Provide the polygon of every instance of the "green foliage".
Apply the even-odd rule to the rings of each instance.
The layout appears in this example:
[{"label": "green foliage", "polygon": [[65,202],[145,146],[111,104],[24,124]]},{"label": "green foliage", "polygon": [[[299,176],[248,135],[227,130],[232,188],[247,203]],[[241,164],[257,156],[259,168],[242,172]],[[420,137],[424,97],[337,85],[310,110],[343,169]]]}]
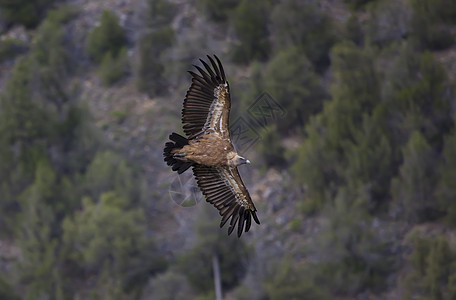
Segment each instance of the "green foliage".
[{"label": "green foliage", "polygon": [[167,82],[164,74],[164,66],[160,59],[161,54],[172,45],[174,38],[174,33],[171,27],[166,26],[154,31],[150,32],[142,36],[139,41],[138,58],[136,65],[136,85],[139,91],[148,93],[150,95],[159,95],[165,93],[167,90]]},{"label": "green foliage", "polygon": [[[17,208],[14,198],[31,183],[39,161],[51,157],[48,152],[52,145],[54,150],[60,149],[71,157],[76,149],[81,149],[73,143],[75,134],[81,136],[87,132],[80,127],[81,119],[74,113],[79,110],[67,102],[71,99],[67,95],[65,83],[71,70],[68,66],[70,62],[67,50],[63,45],[64,31],[61,25],[47,18],[37,30],[35,41],[31,47],[29,54],[17,60],[11,75],[1,96],[0,124],[2,161],[2,176],[0,176],[0,186],[5,195],[2,202],[6,219],[15,219]],[[61,160],[56,164],[64,170],[76,161],[69,160]],[[55,160],[59,160],[58,150],[51,155]],[[79,160],[78,167],[83,166]],[[83,158],[81,154],[78,158]]]},{"label": "green foliage", "polygon": [[87,54],[95,61],[99,63],[108,52],[111,52],[113,57],[117,57],[121,51],[126,45],[126,35],[124,29],[119,24],[118,18],[114,12],[105,9],[102,14],[99,25],[90,32],[87,39],[86,50]]},{"label": "green foliage", "polygon": [[198,0],[197,5],[201,7],[205,11],[205,15],[209,17],[212,21],[221,22],[225,22],[231,14],[233,10],[238,4],[241,0]]},{"label": "green foliage", "polygon": [[439,207],[441,211],[445,211],[446,215],[445,217],[447,222],[454,227],[456,224],[456,204],[454,200],[456,196],[456,187],[454,183],[456,182],[456,130],[454,130],[447,136],[445,138],[442,161],[441,165],[439,169],[441,176],[436,193],[440,205]]},{"label": "green foliage", "polygon": [[[382,123],[370,117],[379,101],[379,85],[376,73],[372,63],[372,54],[367,50],[360,49],[351,43],[343,43],[334,47],[332,55],[334,82],[331,89],[333,101],[325,103],[322,113],[311,119],[306,129],[307,138],[304,143],[298,148],[297,159],[292,169],[297,181],[306,185],[308,194],[306,211],[310,211],[314,208],[321,208],[323,203],[335,196],[339,187],[345,184],[344,176],[357,184],[352,188],[356,190],[362,187],[363,183],[368,184],[377,180],[375,168],[370,161],[370,156],[382,155],[384,150],[388,154],[388,146],[385,139],[383,149],[377,151],[377,139],[375,138],[363,141],[364,137],[375,130],[379,136],[381,132],[374,127]],[[358,159],[357,154],[370,148],[370,153],[364,153],[365,157],[363,161],[356,162],[355,169],[347,170],[349,159]],[[365,178],[364,174],[372,174],[373,178]],[[354,178],[349,178],[356,173],[360,177]],[[345,172],[352,172],[348,177]]]},{"label": "green foliage", "polygon": [[2,99],[2,109],[0,112],[2,123],[2,133],[6,135],[4,137],[8,143],[12,143],[20,141],[25,142],[41,137],[49,131],[48,123],[44,121],[49,120],[49,114],[40,103],[33,98],[33,92],[30,87],[33,81],[32,61],[29,57],[25,57],[18,60],[15,65],[11,77],[6,86]]},{"label": "green foliage", "polygon": [[48,16],[47,14],[46,19],[54,23],[57,23],[62,25],[67,23],[74,19],[78,16],[80,12],[78,8],[74,6],[70,5],[60,5],[57,9],[53,9],[49,11]]},{"label": "green foliage", "polygon": [[167,0],[147,0],[147,8],[145,16],[146,18],[146,26],[152,28],[157,27],[168,26],[171,22],[177,11],[177,6],[173,3],[172,3]]},{"label": "green foliage", "polygon": [[366,5],[368,3],[374,1],[372,0],[344,0],[343,2],[347,4],[351,9],[359,9]]},{"label": "green foliage", "polygon": [[325,124],[321,114],[310,120],[309,124],[306,129],[307,133],[307,137],[305,141],[297,150],[297,159],[291,169],[296,181],[301,184],[305,184],[307,188],[307,196],[302,208],[305,212],[309,213],[322,208],[325,201],[329,199],[332,195],[328,194],[335,188],[338,181],[337,173],[334,167],[338,164],[336,148],[329,148],[329,141],[319,134],[325,130]]},{"label": "green foliage", "polygon": [[1,299],[14,300],[20,300],[20,299],[19,295],[16,294],[13,289],[8,282],[3,276],[0,276],[0,297]]},{"label": "green foliage", "polygon": [[337,39],[330,18],[326,15],[313,3],[305,2],[298,0],[286,0],[274,6],[271,16],[272,26],[271,26],[274,39],[274,46],[277,51],[293,46],[300,48],[303,53],[312,63],[318,71],[325,69],[329,64],[329,51]]},{"label": "green foliage", "polygon": [[423,48],[427,49],[438,50],[445,49],[454,44],[455,35],[446,24],[455,22],[456,12],[456,5],[453,1],[437,0],[410,0],[410,4],[413,10],[412,20],[411,24],[414,36],[417,38]]},{"label": "green foliage", "polygon": [[226,232],[222,232],[219,228],[213,226],[218,218],[214,208],[204,204],[203,210],[199,214],[202,216],[196,224],[196,228],[198,235],[198,242],[190,251],[182,256],[179,265],[181,271],[187,278],[190,284],[196,289],[201,292],[207,293],[211,291],[214,286],[212,264],[211,262],[214,256],[219,260],[221,278],[222,290],[226,291],[238,285],[245,275],[250,257],[250,250],[241,239],[239,239],[233,235],[227,237]]},{"label": "green foliage", "polygon": [[0,0],[0,11],[5,21],[13,23],[18,23],[23,25],[29,28],[33,28],[37,26],[45,15],[49,7],[57,0],[16,0],[12,1],[8,0]]},{"label": "green foliage", "polygon": [[315,280],[330,290],[333,294],[352,295],[368,289],[376,293],[380,292],[386,288],[386,278],[397,266],[396,258],[390,254],[391,238],[388,233],[381,234],[376,228],[374,221],[363,207],[356,204],[366,202],[367,193],[353,192],[346,188],[340,188],[338,193],[335,197],[334,204],[325,210],[325,215],[329,222],[317,239],[314,251],[318,257],[318,264],[315,271]]},{"label": "green foliage", "polygon": [[454,295],[454,281],[456,269],[456,250],[450,245],[446,236],[442,235],[438,235],[434,237],[421,237],[419,233],[414,231],[411,236],[413,251],[408,257],[408,261],[411,267],[407,273],[401,286],[404,291],[404,295],[403,299],[429,299],[451,299]]},{"label": "green foliage", "polygon": [[107,52],[104,56],[102,60],[99,68],[98,73],[103,84],[108,86],[112,85],[117,82],[125,76],[128,71],[128,67],[129,61],[128,62],[127,52],[126,48],[122,48],[116,57],[113,57],[112,52]]},{"label": "green foliage", "polygon": [[285,159],[284,155],[285,149],[281,144],[280,137],[275,125],[275,124],[267,127],[263,129],[260,133],[261,138],[261,142],[258,146],[257,152],[261,155],[264,162],[267,166],[276,167],[280,167],[285,163]]},{"label": "green foliage", "polygon": [[395,142],[402,146],[408,139],[411,133],[416,130],[420,131],[433,148],[441,149],[444,136],[452,126],[452,122],[450,104],[453,93],[449,86],[448,80],[441,64],[439,64],[429,52],[419,55],[415,53],[411,53],[406,49],[399,57],[396,67],[395,73],[388,75],[392,89],[391,98],[386,100],[390,105],[391,111],[388,122],[394,126],[393,135]]},{"label": "green foliage", "polygon": [[115,117],[117,123],[120,124],[124,122],[127,116],[127,112],[124,110],[120,110],[122,111],[112,111],[111,114],[114,118]]},{"label": "green foliage", "polygon": [[[42,92],[49,93],[44,96],[50,98],[54,101],[65,101],[66,96],[63,93],[61,83],[73,70],[72,62],[67,50],[64,46],[65,34],[64,28],[57,17],[49,17],[40,25],[39,30],[36,36],[36,41],[32,46],[30,55],[31,54],[39,69],[40,76],[39,80],[43,86]],[[49,14],[49,16],[54,16],[59,14],[59,11],[52,11],[56,14]]]},{"label": "green foliage", "polygon": [[309,117],[321,110],[323,102],[327,96],[324,91],[319,77],[315,73],[311,64],[302,52],[300,48],[292,47],[279,52],[268,64],[264,77],[264,89],[286,110],[286,117],[282,119],[277,125],[279,132],[283,134],[290,134],[294,128],[298,128],[304,126],[307,122]]},{"label": "green foliage", "polygon": [[155,1],[149,0],[145,17],[148,28],[138,39],[138,44],[137,55],[135,63],[135,81],[137,89],[141,92],[146,92],[149,96],[164,95],[168,90],[168,85],[165,67],[165,60],[168,65],[169,61],[167,54],[167,50],[171,47],[174,42],[175,37],[174,32],[170,25],[171,21],[176,13],[176,6],[166,0]]},{"label": "green foliage", "polygon": [[436,159],[435,154],[420,132],[416,131],[411,134],[409,141],[403,150],[404,161],[399,170],[399,177],[392,180],[392,195],[393,199],[400,208],[398,209],[404,214],[404,219],[413,222],[423,222],[435,218],[437,208],[437,204],[433,199],[433,194],[436,181],[435,169]]},{"label": "green foliage", "polygon": [[[86,108],[78,102],[77,92],[69,83],[73,70],[68,48],[72,46],[66,39],[65,25],[75,14],[68,6],[58,10],[51,11],[36,31],[29,53],[17,60],[0,99],[0,191],[3,195],[0,199],[0,224],[3,236],[11,237],[21,250],[21,257],[15,265],[12,285],[23,287],[25,299],[62,299],[84,294],[88,289],[74,282],[86,282],[86,269],[97,274],[95,292],[102,296],[96,298],[114,299],[120,295],[137,295],[150,274],[162,270],[165,265],[162,259],[157,255],[151,239],[145,235],[145,219],[140,209],[129,209],[139,202],[142,189],[138,188],[141,183],[125,160],[116,154],[101,151],[95,159],[95,153],[105,148]],[[107,206],[99,215],[75,214],[75,209],[81,206],[80,200],[84,194],[92,196]],[[99,230],[106,239],[95,239],[93,243],[88,232],[93,229]],[[72,242],[87,245],[86,252],[82,256]],[[79,255],[85,259],[77,264],[71,259]],[[62,222],[69,227],[71,239],[67,237]],[[97,204],[89,202],[88,208],[96,211]],[[107,168],[103,179],[97,175]],[[112,252],[103,252],[106,246]],[[110,261],[111,253],[116,262]],[[96,242],[106,242],[105,246]],[[118,235],[119,239],[110,239]],[[111,273],[117,275],[113,279]]]},{"label": "green foliage", "polygon": [[407,37],[411,30],[410,26],[411,20],[410,6],[409,6],[407,1],[382,0],[373,2],[368,7],[369,17],[366,26],[366,39],[371,43],[378,45],[384,46],[395,41],[400,41]]},{"label": "green foliage", "polygon": [[[395,57],[390,64],[384,79],[379,77],[373,59],[375,52],[368,48],[362,50],[349,43],[343,43],[334,47],[332,55],[334,83],[331,87],[333,100],[325,105],[322,113],[312,119],[306,129],[307,137],[304,143],[297,151],[297,160],[292,168],[297,180],[306,185],[308,194],[303,209],[308,212],[321,208],[326,201],[333,199],[341,188],[348,189],[351,193],[362,195],[363,206],[370,212],[376,212],[377,208],[387,209],[387,200],[391,192],[396,200],[394,207],[396,214],[408,214],[407,219],[413,222],[427,220],[440,216],[436,202],[431,200],[437,181],[436,173],[432,168],[438,161],[438,153],[433,149],[442,149],[443,138],[452,126],[450,103],[452,92],[442,68],[429,53],[417,54],[408,47],[393,48]],[[405,141],[409,141],[413,132],[419,132],[423,138],[421,143],[414,137],[413,145],[405,146]],[[396,176],[403,178],[394,180],[394,187],[390,188],[391,178]],[[418,202],[416,197],[422,197]]]},{"label": "green foliage", "polygon": [[249,254],[245,245],[242,244],[234,237],[227,239],[220,234],[216,244],[201,242],[197,245],[186,255],[182,259],[181,267],[189,282],[196,289],[203,292],[209,292],[214,286],[212,264],[212,256],[216,254],[220,264],[222,286],[223,290],[229,290],[236,286],[245,275]]},{"label": "green foliage", "polygon": [[150,299],[151,295],[153,295],[155,299],[164,300],[174,300],[187,299],[189,298],[194,299],[188,283],[184,275],[179,272],[171,270],[167,270],[166,272],[159,274],[152,279],[148,285],[143,291],[142,295],[141,300],[145,300]]},{"label": "green foliage", "polygon": [[353,42],[359,46],[363,43],[364,38],[360,22],[356,14],[352,14],[347,20],[345,23],[345,33],[346,39],[353,41]]},{"label": "green foliage", "polygon": [[141,210],[137,208],[128,209],[129,205],[128,200],[114,192],[106,192],[101,194],[99,202],[95,202],[89,198],[84,198],[82,209],[75,213],[74,217],[68,216],[63,223],[63,244],[67,252],[66,256],[70,259],[74,267],[87,274],[98,274],[99,284],[103,286],[103,281],[108,279],[116,281],[125,292],[142,286],[147,275],[163,270],[166,264],[155,253],[155,248],[151,239],[146,236],[145,219]]},{"label": "green foliage", "polygon": [[353,130],[352,139],[347,141],[345,145],[345,149],[347,165],[341,172],[345,185],[351,190],[361,194],[367,194],[367,197],[361,197],[362,202],[357,202],[356,205],[361,205],[370,212],[372,212],[380,208],[385,208],[386,204],[385,200],[388,196],[391,177],[394,175],[394,168],[395,158],[393,148],[390,137],[386,126],[385,107],[379,104],[370,116],[363,113],[362,120],[362,124],[358,128]]},{"label": "green foliage", "polygon": [[326,299],[330,299],[330,295],[311,278],[308,268],[304,263],[296,264],[290,257],[285,257],[281,262],[277,271],[272,278],[270,278],[265,282],[265,286],[268,297],[268,299],[275,300],[286,299],[297,300],[306,299],[311,300]]},{"label": "green foliage", "polygon": [[234,28],[240,44],[236,46],[234,50],[234,58],[236,62],[246,63],[252,60],[265,60],[268,56],[270,47],[268,41],[268,28],[267,30],[268,14],[269,10],[267,1],[255,0],[242,0],[236,8],[234,16]]},{"label": "green foliage", "polygon": [[59,279],[59,275],[56,271],[57,260],[56,253],[58,244],[55,229],[57,208],[53,208],[57,200],[55,187],[56,179],[56,175],[47,161],[41,160],[38,164],[35,175],[34,183],[22,192],[19,198],[22,209],[21,227],[17,230],[17,241],[20,246],[22,258],[17,265],[17,270],[20,275],[21,282],[26,286],[27,298],[32,299],[39,297],[54,297],[58,292],[61,283]]},{"label": "green foliage", "polygon": [[138,191],[136,191],[134,181],[134,173],[127,161],[118,154],[111,151],[99,151],[95,156],[90,164],[87,168],[85,175],[85,192],[93,198],[98,198],[105,192],[112,191],[116,191],[116,194],[124,199],[130,199],[130,205],[134,205],[134,200],[138,200]]},{"label": "green foliage", "polygon": [[[288,213],[278,239],[275,228],[264,227],[274,240],[251,241],[256,252],[245,244],[248,240],[228,237],[214,225],[219,219],[214,208],[204,204],[205,211],[197,217],[196,235],[189,251],[185,242],[176,241],[170,212],[154,201],[165,188],[162,182],[145,208],[144,175],[118,151],[108,149],[90,116],[89,109],[79,99],[79,70],[84,66],[73,61],[79,54],[79,34],[74,34],[78,9],[64,4],[46,12],[55,1],[0,0],[0,14],[5,18],[4,27],[23,23],[29,28],[30,46],[12,39],[0,40],[0,60],[6,67],[0,99],[0,237],[21,250],[7,277],[0,277],[0,299],[55,299],[215,299],[211,258],[215,257],[220,261],[223,290],[236,299],[283,299],[384,298],[399,292],[404,299],[454,299],[456,295],[456,253],[451,233],[455,224],[456,140],[452,78],[430,53],[421,53],[423,49],[446,49],[454,44],[455,3],[445,0],[376,1],[362,0],[344,1],[352,10],[353,15],[341,24],[337,7],[318,6],[317,2],[292,0],[262,2],[241,0],[219,1],[197,0],[198,10],[217,23],[209,38],[220,29],[240,42],[231,52],[238,61],[251,64],[244,70],[250,79],[233,78],[241,87],[241,105],[233,105],[232,115],[246,110],[259,93],[266,91],[286,110],[286,116],[263,129],[257,149],[266,166],[283,167],[288,163],[299,187],[289,193],[288,201],[296,211]],[[169,89],[169,70],[187,59],[190,52],[200,51],[205,44],[206,32],[198,33],[204,43],[194,43],[192,28],[182,42],[186,51],[172,48],[176,37],[170,25],[179,7],[166,0],[147,0],[139,15],[134,73],[138,89],[152,96],[165,94]],[[120,81],[128,73],[127,36],[113,12],[105,12],[87,40],[87,55],[99,64],[98,74],[105,85]],[[402,234],[417,222],[430,237],[413,236],[411,254]],[[285,162],[283,137],[304,141],[289,162]],[[123,124],[126,112],[113,106],[108,113],[108,121]],[[167,266],[160,253],[170,253],[170,268],[162,273]],[[194,15],[186,15],[176,21],[193,22]],[[438,59],[446,62],[451,52],[439,53]],[[280,253],[295,251],[293,255],[281,260]],[[302,218],[302,211],[315,216]],[[184,248],[169,251],[176,244]]]},{"label": "green foliage", "polygon": [[0,63],[12,59],[21,54],[25,52],[26,48],[25,44],[20,40],[15,39],[11,38],[9,38],[0,41]]}]

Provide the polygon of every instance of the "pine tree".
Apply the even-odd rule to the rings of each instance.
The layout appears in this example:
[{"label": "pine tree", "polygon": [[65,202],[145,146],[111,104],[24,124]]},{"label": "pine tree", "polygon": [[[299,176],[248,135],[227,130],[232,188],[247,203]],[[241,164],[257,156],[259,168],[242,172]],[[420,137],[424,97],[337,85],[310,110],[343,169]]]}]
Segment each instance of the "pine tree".
[{"label": "pine tree", "polygon": [[451,226],[456,226],[456,205],[454,200],[456,197],[456,188],[454,183],[456,182],[456,130],[453,129],[452,133],[445,137],[442,161],[439,169],[441,174],[441,176],[436,193],[441,210],[446,212],[446,219]]},{"label": "pine tree", "polygon": [[[380,96],[378,79],[372,61],[372,53],[367,49],[361,49],[352,43],[346,42],[334,47],[332,51],[334,82],[331,89],[333,100],[324,104],[323,111],[310,121],[306,129],[307,138],[303,144],[298,150],[297,160],[292,168],[297,177],[298,182],[305,184],[309,195],[310,206],[319,207],[325,202],[334,198],[339,187],[345,185],[350,178],[344,175],[350,163],[349,158],[355,163],[354,158],[350,152],[354,149],[353,145],[364,143],[363,139],[367,137],[367,132],[363,133],[359,128],[376,130],[380,130],[375,136],[381,140],[384,113],[380,107],[377,111],[377,120],[370,121],[371,115],[380,102]],[[375,155],[390,155],[385,137],[382,149],[376,149]],[[374,139],[365,141],[375,150],[377,141]],[[354,169],[348,172],[367,172],[374,173],[374,171],[363,170],[355,171],[356,166],[350,166]],[[364,169],[369,168],[368,164],[359,167]],[[370,159],[366,158],[366,162]]]},{"label": "pine tree", "polygon": [[307,122],[310,116],[319,112],[322,108],[323,103],[327,96],[323,89],[320,78],[315,74],[314,69],[310,62],[298,47],[291,47],[280,52],[269,62],[265,71],[264,80],[264,88],[283,108],[286,112],[286,116],[276,123],[280,133],[285,134],[289,134],[298,128],[302,128]]},{"label": "pine tree", "polygon": [[274,48],[279,51],[284,48],[296,47],[302,50],[303,54],[308,58],[318,72],[324,70],[329,64],[329,54],[331,48],[337,40],[331,20],[315,3],[310,1],[290,0],[286,0],[275,5],[271,13],[271,28]]},{"label": "pine tree", "polygon": [[268,38],[268,27],[267,29],[268,20],[269,6],[267,1],[255,0],[241,0],[235,10],[233,23],[236,34],[239,41],[239,46],[235,47],[234,52],[234,60],[244,63],[254,60],[264,60],[268,57],[270,49]]},{"label": "pine tree", "polygon": [[105,10],[102,14],[100,21],[100,25],[92,29],[88,37],[86,48],[87,54],[95,61],[99,63],[107,52],[111,52],[114,57],[117,57],[122,48],[126,46],[126,37],[124,29],[119,24],[119,20],[113,11]]},{"label": "pine tree", "polygon": [[409,222],[421,222],[435,218],[437,213],[437,203],[432,199],[437,178],[435,166],[437,159],[435,151],[427,142],[423,136],[419,131],[415,131],[411,135],[407,144],[403,149],[403,155],[404,159],[397,177],[393,179],[391,190],[392,196],[402,216]]},{"label": "pine tree", "polygon": [[322,299],[322,300],[330,298],[327,292],[316,283],[314,281],[306,268],[305,263],[300,263],[296,264],[290,257],[284,257],[281,261],[275,274],[265,282],[265,286],[268,299],[274,300],[287,299],[297,300],[302,299],[312,299],[317,300]]},{"label": "pine tree", "polygon": [[113,192],[106,192],[100,195],[99,202],[87,197],[83,199],[82,209],[75,212],[74,216],[68,215],[63,222],[63,253],[73,267],[67,278],[77,278],[79,272],[96,275],[97,283],[93,292],[102,297],[104,289],[111,289],[114,285],[118,286],[118,293],[138,292],[147,281],[149,275],[164,269],[166,264],[156,253],[155,247],[152,239],[146,236],[145,220],[143,212],[138,208],[129,208],[128,199],[124,198]]},{"label": "pine tree", "polygon": [[25,285],[27,293],[26,297],[32,299],[42,297],[55,297],[61,287],[61,282],[58,269],[58,258],[56,255],[58,247],[58,230],[56,214],[57,210],[52,207],[55,205],[55,191],[56,175],[47,161],[43,159],[39,161],[36,171],[34,183],[25,190],[20,196],[20,202],[22,210],[21,219],[21,225],[18,229],[16,235],[16,241],[20,247],[22,259],[17,264],[17,270],[21,283]]}]

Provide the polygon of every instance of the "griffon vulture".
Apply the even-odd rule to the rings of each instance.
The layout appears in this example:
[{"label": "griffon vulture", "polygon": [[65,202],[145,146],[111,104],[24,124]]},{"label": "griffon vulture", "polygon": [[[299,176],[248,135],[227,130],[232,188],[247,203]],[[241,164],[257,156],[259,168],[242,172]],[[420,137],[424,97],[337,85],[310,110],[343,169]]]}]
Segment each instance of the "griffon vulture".
[{"label": "griffon vulture", "polygon": [[215,206],[222,218],[220,228],[230,219],[229,235],[234,230],[237,223],[237,233],[239,238],[243,231],[248,232],[250,228],[252,216],[256,223],[260,224],[254,204],[237,170],[237,166],[251,162],[237,153],[230,139],[229,124],[229,116],[231,104],[229,86],[220,60],[214,55],[216,62],[208,55],[210,65],[200,59],[205,69],[195,66],[200,74],[189,71],[192,76],[192,83],[185,97],[182,113],[183,129],[187,138],[173,132],[168,138],[172,141],[165,144],[164,153],[164,159],[172,169],[180,174],[192,167],[197,183],[207,201]]}]

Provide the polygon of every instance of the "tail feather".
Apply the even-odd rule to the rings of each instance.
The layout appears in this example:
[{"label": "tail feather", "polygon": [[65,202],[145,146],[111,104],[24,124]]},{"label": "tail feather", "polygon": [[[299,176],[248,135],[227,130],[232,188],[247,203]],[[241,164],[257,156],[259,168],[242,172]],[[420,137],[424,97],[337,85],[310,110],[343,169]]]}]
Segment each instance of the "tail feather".
[{"label": "tail feather", "polygon": [[168,138],[173,142],[166,142],[163,154],[165,158],[164,159],[167,165],[171,166],[173,171],[177,171],[180,175],[194,164],[191,162],[186,162],[176,159],[171,151],[175,149],[180,149],[187,145],[188,145],[188,139],[176,133],[172,133]]}]

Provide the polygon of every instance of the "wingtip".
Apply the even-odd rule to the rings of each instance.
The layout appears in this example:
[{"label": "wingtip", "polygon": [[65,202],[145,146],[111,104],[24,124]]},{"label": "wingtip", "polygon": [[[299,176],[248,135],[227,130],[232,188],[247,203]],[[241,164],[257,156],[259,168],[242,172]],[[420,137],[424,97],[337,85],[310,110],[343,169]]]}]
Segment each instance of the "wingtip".
[{"label": "wingtip", "polygon": [[255,211],[251,211],[253,218],[256,223],[260,225],[260,222],[257,216]]},{"label": "wingtip", "polygon": [[234,226],[230,226],[228,230],[228,235],[232,235],[231,234],[233,231],[234,230]]}]

